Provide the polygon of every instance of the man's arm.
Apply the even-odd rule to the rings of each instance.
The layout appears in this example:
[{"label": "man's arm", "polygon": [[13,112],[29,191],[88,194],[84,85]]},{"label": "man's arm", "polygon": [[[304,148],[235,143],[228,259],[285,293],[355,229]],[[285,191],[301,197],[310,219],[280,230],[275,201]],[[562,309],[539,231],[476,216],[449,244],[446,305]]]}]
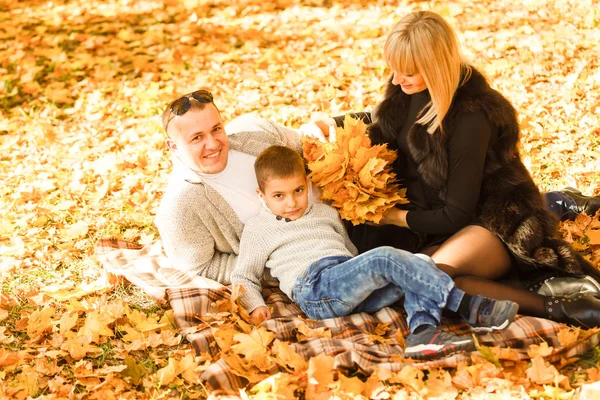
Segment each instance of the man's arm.
[{"label": "man's arm", "polygon": [[273,123],[272,121],[249,114],[245,114],[228,123],[225,128],[234,149],[242,151],[249,154],[257,155],[263,150],[272,145],[280,145],[288,147],[301,153],[301,135],[296,130],[280,125]]},{"label": "man's arm", "polygon": [[[238,258],[236,252],[221,252],[216,250],[216,244],[213,235],[197,212],[185,206],[178,206],[171,203],[171,206],[162,204],[156,217],[155,223],[159,231],[165,252],[173,268],[189,271],[194,271],[199,275],[219,282],[225,285],[231,284],[231,275]],[[194,203],[196,207],[201,206]],[[216,230],[220,230],[215,225]]]},{"label": "man's arm", "polygon": [[265,266],[270,254],[270,250],[261,238],[263,236],[256,230],[254,230],[255,227],[250,220],[243,232],[240,244],[240,255],[236,266],[233,271],[231,280],[233,285],[240,285],[244,287],[245,291],[241,297],[242,306],[250,313],[259,307],[267,307],[261,293],[262,288],[261,283],[265,268]]}]

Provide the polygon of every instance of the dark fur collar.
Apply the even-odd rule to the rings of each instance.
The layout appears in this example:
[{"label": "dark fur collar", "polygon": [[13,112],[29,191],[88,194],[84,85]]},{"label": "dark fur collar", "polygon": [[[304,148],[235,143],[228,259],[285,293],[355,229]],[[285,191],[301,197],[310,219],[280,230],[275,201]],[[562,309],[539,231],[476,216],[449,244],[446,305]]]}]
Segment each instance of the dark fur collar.
[{"label": "dark fur collar", "polygon": [[[447,140],[454,132],[461,115],[468,112],[482,111],[492,126],[498,133],[498,137],[491,147],[486,160],[486,173],[491,173],[499,167],[498,163],[506,162],[518,155],[517,148],[519,133],[516,110],[503,96],[489,86],[485,78],[476,69],[472,69],[471,77],[457,91],[451,107],[443,122],[444,134],[438,129],[434,134],[429,134],[424,126],[414,125],[409,132],[408,141],[411,156],[419,166],[419,172],[424,181],[432,187],[444,191],[447,178],[448,163],[447,156]],[[400,87],[392,84],[390,80],[385,92],[384,99],[374,110],[374,123],[369,130],[369,134],[374,143],[395,143],[397,136],[405,122],[411,96],[403,93]]]}]

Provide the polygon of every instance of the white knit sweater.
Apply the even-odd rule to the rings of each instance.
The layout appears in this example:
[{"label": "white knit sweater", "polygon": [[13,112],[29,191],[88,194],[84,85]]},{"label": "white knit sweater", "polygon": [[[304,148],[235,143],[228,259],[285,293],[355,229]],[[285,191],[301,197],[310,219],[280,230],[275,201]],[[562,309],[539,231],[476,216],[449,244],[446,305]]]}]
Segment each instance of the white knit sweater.
[{"label": "white knit sweater", "polygon": [[350,240],[337,211],[326,204],[310,204],[303,216],[296,220],[287,222],[283,219],[279,219],[267,209],[262,209],[258,216],[249,219],[244,228],[240,244],[240,252],[237,265],[232,275],[232,284],[242,285],[246,290],[242,297],[242,303],[249,312],[265,304],[261,294],[261,280],[265,267],[270,269],[271,275],[279,280],[281,290],[291,298],[293,285],[298,277],[313,263],[325,257],[334,256],[345,256],[352,257],[357,254],[357,250]]}]

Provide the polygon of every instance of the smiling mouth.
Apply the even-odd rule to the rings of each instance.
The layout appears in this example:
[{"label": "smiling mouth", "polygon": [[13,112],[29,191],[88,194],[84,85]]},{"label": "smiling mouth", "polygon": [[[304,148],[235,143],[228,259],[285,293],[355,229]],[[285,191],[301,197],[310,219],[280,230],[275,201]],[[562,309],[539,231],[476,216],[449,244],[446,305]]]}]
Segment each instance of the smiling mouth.
[{"label": "smiling mouth", "polygon": [[219,155],[221,151],[221,150],[218,151],[212,154],[204,156],[204,158],[213,159],[219,156]]},{"label": "smiling mouth", "polygon": [[286,215],[289,215],[297,213],[299,210],[300,209],[296,209],[291,211],[286,212]]}]

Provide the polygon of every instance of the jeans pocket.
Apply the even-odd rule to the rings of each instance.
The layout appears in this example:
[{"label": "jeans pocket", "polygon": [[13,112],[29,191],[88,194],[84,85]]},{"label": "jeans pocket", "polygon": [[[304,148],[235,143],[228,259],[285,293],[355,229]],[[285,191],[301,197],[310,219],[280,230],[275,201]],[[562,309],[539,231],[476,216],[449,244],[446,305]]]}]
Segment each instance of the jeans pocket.
[{"label": "jeans pocket", "polygon": [[316,320],[320,320],[345,316],[351,314],[353,307],[352,305],[341,300],[335,299],[322,299],[318,301],[305,301],[301,307],[308,317]]}]

